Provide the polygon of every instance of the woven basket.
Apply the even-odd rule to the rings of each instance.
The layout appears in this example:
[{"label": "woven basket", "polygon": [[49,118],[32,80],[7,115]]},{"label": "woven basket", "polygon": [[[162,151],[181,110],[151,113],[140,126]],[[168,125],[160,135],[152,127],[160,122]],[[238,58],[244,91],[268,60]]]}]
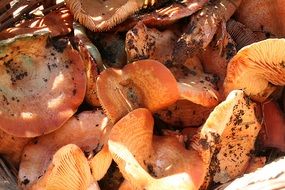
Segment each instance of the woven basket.
[{"label": "woven basket", "polygon": [[[34,13],[41,11],[40,12],[44,15],[52,11],[60,8],[65,6],[63,0],[0,0],[0,32],[3,30],[13,26],[22,20],[32,18]],[[268,187],[276,189],[285,189],[285,160],[284,153],[275,155],[279,151],[272,150],[265,156],[269,157],[269,162],[282,157],[283,162],[278,162],[274,165],[272,167],[275,172],[268,172],[268,169],[253,175],[255,176],[250,178],[255,181],[250,181],[246,176],[238,180],[239,183],[245,183],[242,189],[255,189],[256,187],[264,189],[272,189]],[[10,162],[0,155],[0,190],[19,190],[17,183],[17,170]],[[215,189],[227,189],[227,186],[231,185],[232,182],[219,186]],[[262,175],[264,179],[259,181],[259,175]],[[252,187],[253,184],[257,185]]]}]

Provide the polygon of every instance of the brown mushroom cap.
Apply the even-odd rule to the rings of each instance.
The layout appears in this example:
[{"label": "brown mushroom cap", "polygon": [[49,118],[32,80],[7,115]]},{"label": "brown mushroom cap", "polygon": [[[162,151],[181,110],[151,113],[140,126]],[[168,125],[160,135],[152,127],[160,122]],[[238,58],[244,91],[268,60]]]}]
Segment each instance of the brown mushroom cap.
[{"label": "brown mushroom cap", "polygon": [[59,149],[54,155],[52,161],[47,170],[44,176],[40,179],[38,183],[31,188],[35,190],[41,189],[50,190],[66,190],[66,189],[70,190],[87,189],[91,186],[93,190],[100,190],[99,186],[94,184],[93,180],[87,159],[84,154],[82,150],[76,145],[72,144],[68,144]]},{"label": "brown mushroom cap", "polygon": [[[32,143],[26,146],[23,152],[22,158],[19,171],[19,177],[20,184],[24,189],[28,188],[36,182],[44,173],[50,162],[52,157],[57,150],[64,145],[72,143],[77,145],[82,148],[85,153],[95,152],[102,147],[110,130],[112,125],[109,125],[108,118],[99,110],[94,112],[88,111],[83,112],[78,115],[73,117],[64,124],[64,126],[54,132],[44,136],[38,138]],[[26,180],[30,183],[25,183]]]},{"label": "brown mushroom cap", "polygon": [[145,107],[153,112],[166,107],[172,104],[177,100],[179,95],[176,80],[170,71],[162,64],[157,61],[148,59],[146,60],[140,60],[127,65],[121,70],[110,68],[107,69],[101,73],[97,80],[97,94],[102,106],[113,123],[117,121],[129,112],[140,107]]},{"label": "brown mushroom cap", "polygon": [[138,0],[121,0],[111,1],[77,0],[65,0],[66,4],[74,15],[75,19],[85,26],[91,30],[95,31],[99,31],[108,30],[123,21],[128,17],[140,9],[144,6],[144,1]]},{"label": "brown mushroom cap", "polygon": [[34,137],[49,133],[57,129],[72,116],[82,102],[84,97],[86,86],[86,81],[83,61],[80,57],[77,51],[74,50],[68,40],[64,39],[50,39],[48,34],[39,34],[33,36],[29,35],[21,36],[0,42],[0,70],[1,74],[0,87],[1,106],[0,113],[0,128],[6,132],[15,136],[28,137]]},{"label": "brown mushroom cap", "polygon": [[240,89],[244,90],[246,94],[260,101],[264,101],[274,90],[274,85],[281,86],[285,85],[285,57],[284,53],[285,41],[284,39],[269,39],[249,45],[243,48],[233,57],[228,65],[226,77],[224,83],[224,90],[226,94],[235,89]]},{"label": "brown mushroom cap", "polygon": [[240,175],[245,171],[250,159],[250,153],[254,148],[254,144],[259,131],[261,127],[260,124],[255,115],[256,104],[252,102],[249,98],[245,96],[244,92],[240,90],[235,90],[230,93],[225,101],[216,106],[203,126],[200,133],[194,137],[192,147],[200,152],[205,162],[209,164],[209,169],[208,173],[209,179],[212,179],[216,182],[224,183]]}]

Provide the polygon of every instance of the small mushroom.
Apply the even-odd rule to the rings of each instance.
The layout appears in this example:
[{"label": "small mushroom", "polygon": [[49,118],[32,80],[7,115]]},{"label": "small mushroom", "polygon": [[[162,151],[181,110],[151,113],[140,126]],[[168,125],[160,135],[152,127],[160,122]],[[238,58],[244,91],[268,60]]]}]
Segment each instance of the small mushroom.
[{"label": "small mushroom", "polygon": [[251,153],[254,149],[255,141],[261,127],[261,126],[255,114],[256,104],[251,101],[241,90],[236,90],[231,92],[223,102],[216,106],[201,129],[200,133],[193,137],[191,146],[198,151],[199,151],[205,163],[208,164],[208,175],[203,186],[205,189],[210,181],[211,181],[224,183],[244,173],[247,167],[251,157]]},{"label": "small mushroom", "polygon": [[1,100],[0,117],[0,128],[7,133],[20,137],[33,137],[43,135],[52,132],[60,127],[74,114],[78,107],[82,102],[85,94],[86,84],[86,78],[84,68],[84,64],[77,51],[73,49],[69,41],[64,38],[50,38],[47,32],[35,35],[29,34],[6,40],[0,42],[0,70],[1,74],[0,81],[0,96]]},{"label": "small mushroom", "polygon": [[34,190],[44,189],[47,190],[79,190],[79,189],[86,190],[84,189],[100,190],[100,189],[96,181],[94,183],[91,173],[87,159],[82,151],[77,145],[73,144],[68,144],[59,149],[54,155],[50,164],[47,170],[44,175],[40,179],[31,189]]},{"label": "small mushroom", "polygon": [[157,61],[148,59],[146,60],[140,60],[127,65],[121,70],[109,68],[100,73],[100,75],[97,80],[97,94],[100,102],[106,113],[111,120],[114,123],[131,111],[140,107],[145,107],[149,109],[153,112],[166,107],[177,101],[179,95],[176,81],[171,72],[162,64]]},{"label": "small mushroom", "polygon": [[285,86],[285,57],[283,51],[284,51],[285,39],[268,39],[250,45],[243,48],[233,57],[228,65],[226,77],[224,83],[224,87],[225,95],[235,89],[240,89],[244,90],[247,95],[256,100],[261,102],[265,100],[276,88],[276,86]]},{"label": "small mushroom", "polygon": [[104,31],[108,30],[112,28],[126,19],[130,16],[144,7],[153,5],[157,1],[153,1],[147,0],[148,1],[136,0],[127,0],[105,1],[83,0],[65,0],[67,6],[71,11],[74,15],[75,19],[85,26],[91,30],[96,31]]},{"label": "small mushroom", "polygon": [[23,152],[18,177],[20,184],[23,189],[28,189],[43,175],[44,175],[47,168],[51,161],[52,157],[57,150],[63,146],[71,143],[75,144],[81,148],[87,154],[94,154],[98,152],[106,141],[106,137],[108,134],[112,126],[108,121],[108,118],[99,110],[94,112],[88,111],[83,112],[78,115],[73,117],[66,122],[64,126],[54,132],[36,139],[30,144],[26,146]]},{"label": "small mushroom", "polygon": [[110,134],[108,143],[112,156],[126,180],[134,187],[138,189],[185,189],[198,189],[202,183],[206,173],[206,171],[201,158],[195,150],[186,150],[176,137],[155,137],[153,140],[153,119],[150,111],[144,108],[141,108],[134,110],[117,122],[114,126]]}]

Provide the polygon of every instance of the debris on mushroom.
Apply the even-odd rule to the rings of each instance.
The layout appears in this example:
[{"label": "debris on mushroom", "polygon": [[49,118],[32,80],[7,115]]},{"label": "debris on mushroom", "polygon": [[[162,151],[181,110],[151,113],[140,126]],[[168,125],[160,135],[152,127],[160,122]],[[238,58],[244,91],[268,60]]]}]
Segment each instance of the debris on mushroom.
[{"label": "debris on mushroom", "polygon": [[144,108],[140,108],[131,112],[116,123],[113,128],[110,134],[108,143],[112,156],[126,180],[134,187],[140,189],[198,189],[203,182],[206,172],[202,159],[195,150],[186,150],[176,137],[155,137],[153,140],[153,119],[150,111]]},{"label": "debris on mushroom", "polygon": [[105,1],[81,0],[65,0],[66,4],[74,15],[75,19],[79,21],[81,24],[94,31],[105,31],[110,29],[127,19],[130,16],[144,7],[153,5],[158,2],[162,1],[164,0],[151,0],[153,1],[148,0],[144,1],[140,0],[127,0]]},{"label": "debris on mushroom", "polygon": [[145,107],[154,112],[160,109],[167,107],[176,102],[179,96],[176,80],[172,74],[164,65],[157,61],[149,59],[134,62],[127,65],[121,70],[109,68],[101,72],[97,80],[97,94],[100,102],[106,113],[110,119],[114,123],[131,111],[140,107]]},{"label": "debris on mushroom", "polygon": [[255,157],[251,158],[251,159],[247,168],[245,172],[245,173],[249,173],[254,172],[258,169],[264,167],[266,162],[266,157]]},{"label": "debris on mushroom", "polygon": [[52,37],[53,36],[62,36],[71,32],[72,30],[72,24],[73,20],[72,16],[70,12],[67,8],[61,8],[61,9],[53,11],[44,16],[40,17],[40,16],[29,20],[25,20],[19,24],[18,24],[14,27],[6,29],[0,32],[0,40],[2,40],[14,37],[21,34],[33,33],[45,29],[49,31]]},{"label": "debris on mushroom", "polygon": [[213,107],[205,107],[201,105],[193,103],[193,102],[186,100],[178,100],[177,102],[167,108],[156,112],[159,118],[165,122],[173,126],[178,126],[176,127],[182,128],[192,126],[199,126],[203,124],[206,120],[210,113],[213,109]]},{"label": "debris on mushroom", "polygon": [[4,132],[5,131],[0,130],[0,154],[12,162],[12,164],[16,167],[18,167],[19,163],[20,163],[21,157],[24,147],[28,142],[32,140],[31,138],[15,137]]},{"label": "debris on mushroom", "polygon": [[85,98],[86,102],[93,106],[100,106],[99,100],[97,96],[96,89],[96,80],[98,76],[98,70],[102,70],[105,69],[101,56],[98,50],[94,44],[90,41],[86,35],[85,30],[80,24],[76,23],[73,24],[74,28],[74,35],[78,44],[77,46],[79,50],[79,52],[85,64],[87,81],[86,91]]},{"label": "debris on mushroom", "polygon": [[236,21],[232,19],[230,19],[227,23],[227,30],[230,35],[233,39],[235,41],[237,50],[239,50],[243,47],[251,44],[256,42],[260,40],[265,40],[263,39],[259,39],[257,35],[251,30],[247,27],[241,23]]},{"label": "debris on mushroom", "polygon": [[211,41],[216,32],[218,27],[221,22],[227,21],[232,15],[235,11],[241,2],[241,0],[215,0],[217,1],[210,2],[199,11],[190,17],[190,21],[184,30],[184,32],[178,40],[175,47],[173,54],[175,64],[183,64],[187,58],[195,56],[201,51],[207,47]]},{"label": "debris on mushroom", "polygon": [[268,101],[263,103],[262,107],[264,124],[265,130],[265,140],[264,138],[262,144],[266,147],[274,147],[280,149],[281,151],[285,151],[285,115],[281,110],[279,106],[273,101]]},{"label": "debris on mushroom", "polygon": [[251,0],[247,1],[243,1],[240,6],[237,10],[235,14],[235,18],[240,22],[248,27],[253,31],[260,34],[263,34],[264,37],[284,37],[285,33],[285,21],[282,19],[285,15],[285,2],[282,0],[274,0],[276,1],[266,0],[261,1],[259,0]]},{"label": "debris on mushroom", "polygon": [[200,152],[204,162],[208,165],[208,173],[203,188],[206,188],[210,181],[219,182],[224,183],[244,173],[248,165],[254,147],[255,141],[261,127],[261,126],[255,115],[256,104],[251,101],[241,90],[235,90],[228,95],[226,100],[221,103],[214,109],[201,129],[200,133],[196,135],[193,139],[192,147]]},{"label": "debris on mushroom", "polygon": [[68,39],[64,38],[50,38],[48,33],[34,35],[28,34],[5,40],[0,42],[0,65],[1,69],[0,86],[1,107],[0,116],[0,128],[7,133],[15,136],[24,137],[33,137],[43,135],[52,132],[60,127],[74,114],[78,107],[82,102],[85,94],[86,84],[86,78],[84,68],[84,64],[77,51],[73,49]]},{"label": "debris on mushroom", "polygon": [[64,126],[50,134],[36,138],[33,142],[25,147],[22,155],[22,159],[20,165],[19,174],[18,178],[20,184],[23,189],[29,189],[44,174],[55,152],[61,147],[67,144],[73,143],[80,147],[84,151],[86,155],[90,155],[90,157],[100,151],[112,126],[109,121],[107,117],[99,110],[94,112],[88,111],[83,112],[78,115],[71,118],[64,124]]},{"label": "debris on mushroom", "polygon": [[244,90],[247,95],[256,100],[261,102],[265,101],[270,94],[276,90],[277,86],[285,86],[285,57],[283,51],[284,51],[285,39],[268,39],[263,41],[257,42],[243,48],[232,58],[228,65],[227,70],[227,74],[224,83],[224,87],[225,95],[235,89],[240,89]]},{"label": "debris on mushroom", "polygon": [[100,189],[96,181],[93,180],[89,166],[88,161],[83,152],[77,145],[73,144],[68,144],[57,150],[53,157],[51,162],[45,173],[39,180],[32,188],[32,189],[36,190],[40,189],[51,190],[67,190],[65,189],[74,190],[85,189],[100,190]]}]

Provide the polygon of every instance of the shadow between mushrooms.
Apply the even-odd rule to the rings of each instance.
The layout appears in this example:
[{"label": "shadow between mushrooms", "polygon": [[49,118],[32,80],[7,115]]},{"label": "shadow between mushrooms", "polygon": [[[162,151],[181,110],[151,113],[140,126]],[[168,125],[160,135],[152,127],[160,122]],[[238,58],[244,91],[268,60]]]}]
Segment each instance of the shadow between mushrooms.
[{"label": "shadow between mushrooms", "polygon": [[20,165],[19,174],[18,179],[20,184],[23,189],[28,189],[32,186],[44,175],[47,168],[50,163],[53,156],[58,149],[67,144],[73,143],[80,147],[84,151],[86,155],[90,155],[95,154],[100,151],[105,142],[107,141],[109,132],[112,126],[108,121],[108,118],[102,113],[103,112],[99,110],[94,112],[88,111],[83,112],[78,115],[73,117],[66,122],[64,126],[54,132],[44,136],[38,138],[32,143],[26,146],[22,155],[22,159]]},{"label": "shadow between mushrooms", "polygon": [[1,99],[0,118],[0,128],[11,135],[22,137],[33,137],[43,135],[51,132],[57,129],[72,116],[82,102],[85,94],[86,84],[86,79],[83,62],[77,51],[73,49],[71,45],[67,39],[60,38],[58,39],[50,38],[48,34],[44,34],[30,35],[26,35],[17,37],[0,42],[0,95]]},{"label": "shadow between mushrooms", "polygon": [[285,57],[284,53],[285,41],[284,39],[268,39],[263,41],[257,42],[243,48],[232,58],[228,65],[227,70],[227,74],[224,83],[224,87],[225,95],[235,89],[240,89],[244,90],[247,95],[256,100],[261,102],[265,100],[276,88],[276,86],[285,86]]}]

